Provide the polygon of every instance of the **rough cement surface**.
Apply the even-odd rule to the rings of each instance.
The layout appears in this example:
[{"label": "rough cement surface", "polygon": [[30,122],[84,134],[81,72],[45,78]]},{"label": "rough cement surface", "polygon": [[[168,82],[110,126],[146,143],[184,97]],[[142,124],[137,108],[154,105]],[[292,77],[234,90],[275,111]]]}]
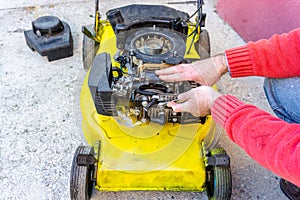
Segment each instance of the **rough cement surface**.
[{"label": "rough cement surface", "polygon": [[[38,1],[28,0],[13,1],[4,0],[0,1],[0,19],[1,23],[0,34],[0,154],[0,199],[48,200],[69,200],[69,176],[73,154],[78,145],[85,143],[80,127],[79,94],[84,74],[81,57],[82,41],[81,26],[92,23],[94,19],[89,16],[94,14],[94,1],[56,0],[50,1],[42,0]],[[278,177],[263,168],[250,158],[224,135],[220,138],[220,145],[226,149],[231,158],[233,181],[233,190],[232,199],[240,200],[259,199],[286,199],[281,192],[278,185]],[[65,21],[71,26],[74,42],[74,56],[69,58],[51,62],[37,53],[30,50],[25,43],[24,30],[31,30],[31,22],[42,15],[54,15]],[[207,28],[210,34],[212,55],[222,52],[227,48],[243,45],[244,41],[227,25],[221,20],[214,10],[215,1],[207,2],[203,9],[207,14]],[[219,83],[222,92],[234,94],[244,101],[254,104],[269,111],[262,89],[262,79],[255,77],[231,80],[227,75]],[[107,192],[103,193],[95,192],[93,199],[207,199],[206,193],[176,192],[161,192],[139,191],[137,192]],[[101,5],[101,11],[120,5],[120,1],[115,1],[104,0]],[[191,5],[180,5],[176,7],[191,13],[196,8]],[[164,3],[167,1],[154,0],[149,3]],[[126,3],[140,1],[122,1]]]}]

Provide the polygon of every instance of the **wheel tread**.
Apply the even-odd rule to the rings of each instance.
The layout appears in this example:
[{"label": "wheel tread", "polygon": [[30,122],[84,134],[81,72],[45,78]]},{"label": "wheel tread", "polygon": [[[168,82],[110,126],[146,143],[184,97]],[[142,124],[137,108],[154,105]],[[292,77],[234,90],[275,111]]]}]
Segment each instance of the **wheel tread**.
[{"label": "wheel tread", "polygon": [[70,194],[71,200],[86,200],[90,198],[89,195],[89,190],[87,182],[88,182],[89,172],[89,167],[87,166],[78,166],[77,163],[77,156],[80,154],[89,154],[92,152],[92,148],[88,146],[79,146],[76,150],[74,154],[71,171],[70,182]]},{"label": "wheel tread", "polygon": [[[213,174],[213,178],[214,184],[213,188],[207,188],[207,194],[209,199],[212,200],[230,200],[231,196],[232,186],[232,180],[230,166],[210,166],[205,169]],[[222,148],[216,148],[211,151],[208,156],[211,156],[223,154],[227,154],[225,150]],[[207,183],[207,187],[211,187],[211,185]]]}]

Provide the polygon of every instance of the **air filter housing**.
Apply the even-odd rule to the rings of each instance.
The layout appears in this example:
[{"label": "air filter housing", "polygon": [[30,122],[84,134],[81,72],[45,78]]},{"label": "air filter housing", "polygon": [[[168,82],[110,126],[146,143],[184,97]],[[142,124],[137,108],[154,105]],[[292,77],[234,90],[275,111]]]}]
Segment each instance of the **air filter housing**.
[{"label": "air filter housing", "polygon": [[34,51],[36,51],[43,56],[47,56],[49,61],[57,60],[63,58],[69,57],[73,55],[73,41],[72,37],[71,30],[68,24],[62,21],[58,18],[54,16],[44,16],[39,18],[32,22],[32,30],[28,30],[24,32],[27,45]]}]

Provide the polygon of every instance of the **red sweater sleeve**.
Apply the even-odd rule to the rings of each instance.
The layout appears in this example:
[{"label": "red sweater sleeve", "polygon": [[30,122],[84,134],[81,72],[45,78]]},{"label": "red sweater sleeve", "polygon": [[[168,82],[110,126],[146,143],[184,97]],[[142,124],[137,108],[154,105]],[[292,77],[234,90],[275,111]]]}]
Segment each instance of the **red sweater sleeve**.
[{"label": "red sweater sleeve", "polygon": [[260,164],[281,177],[299,186],[300,186],[300,124],[291,124],[277,118],[264,111],[263,111],[252,105],[246,104],[242,102],[235,97],[230,95],[223,95],[215,101],[211,110],[213,119],[219,124],[225,128],[226,132],[232,141],[236,143],[248,153],[253,158]]},{"label": "red sweater sleeve", "polygon": [[255,76],[260,76],[272,78],[284,78],[291,77],[300,76],[300,28],[299,28],[287,33],[280,35],[273,35],[269,40],[263,39],[256,42],[251,42],[247,43],[247,45],[231,49],[225,51],[228,62],[229,68],[230,73],[232,77]]}]

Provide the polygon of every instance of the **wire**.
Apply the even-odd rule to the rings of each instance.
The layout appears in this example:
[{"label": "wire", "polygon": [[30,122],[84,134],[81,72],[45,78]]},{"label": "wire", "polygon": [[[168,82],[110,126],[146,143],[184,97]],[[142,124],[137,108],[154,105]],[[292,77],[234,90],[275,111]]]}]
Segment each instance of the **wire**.
[{"label": "wire", "polygon": [[201,25],[202,15],[202,4],[203,4],[202,0],[198,0],[198,8],[195,12],[190,18],[196,14],[197,13],[198,13],[198,17],[197,22],[195,28],[192,32],[192,33],[187,36],[189,37],[193,35],[193,37],[188,50],[187,53],[188,54],[189,54],[192,47],[193,42],[194,44],[195,38],[200,24],[200,33],[201,31],[201,27],[200,23]]},{"label": "wire", "polygon": [[197,14],[200,9],[200,6],[191,16],[184,21],[184,22],[188,22],[195,14]]}]

